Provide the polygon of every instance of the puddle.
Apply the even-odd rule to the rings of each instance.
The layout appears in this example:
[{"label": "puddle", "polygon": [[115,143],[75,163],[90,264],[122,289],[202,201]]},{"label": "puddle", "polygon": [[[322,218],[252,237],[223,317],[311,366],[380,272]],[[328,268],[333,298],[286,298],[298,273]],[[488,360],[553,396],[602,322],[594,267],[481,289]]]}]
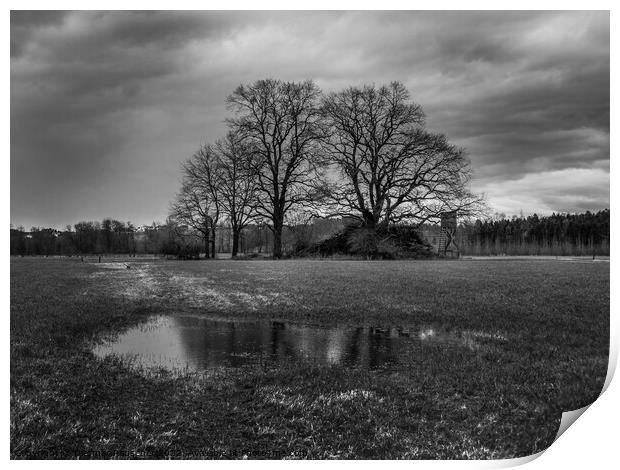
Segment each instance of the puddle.
[{"label": "puddle", "polygon": [[398,364],[406,364],[423,349],[433,345],[439,347],[456,347],[474,351],[487,346],[487,342],[505,342],[504,336],[472,331],[448,332],[429,327],[417,328],[391,327],[387,328],[371,327],[321,327],[274,321],[234,321],[192,316],[158,316],[119,335],[113,340],[95,347],[94,352],[99,358],[114,354],[130,360],[133,364],[148,368],[161,367],[171,370],[185,369],[197,372],[223,367],[238,367],[252,364],[273,363],[302,359],[321,365],[345,365],[364,368],[376,368]]}]

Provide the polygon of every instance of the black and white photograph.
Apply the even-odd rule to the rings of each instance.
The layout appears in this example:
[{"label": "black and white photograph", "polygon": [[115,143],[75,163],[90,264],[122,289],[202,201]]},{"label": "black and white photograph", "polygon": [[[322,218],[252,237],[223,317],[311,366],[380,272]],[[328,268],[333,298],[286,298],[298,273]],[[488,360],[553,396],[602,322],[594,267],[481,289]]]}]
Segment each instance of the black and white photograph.
[{"label": "black and white photograph", "polygon": [[10,10],[10,111],[10,326],[10,360],[10,460],[183,460],[502,460],[527,458],[546,452],[566,427],[566,414],[592,405],[610,382],[610,10]]}]

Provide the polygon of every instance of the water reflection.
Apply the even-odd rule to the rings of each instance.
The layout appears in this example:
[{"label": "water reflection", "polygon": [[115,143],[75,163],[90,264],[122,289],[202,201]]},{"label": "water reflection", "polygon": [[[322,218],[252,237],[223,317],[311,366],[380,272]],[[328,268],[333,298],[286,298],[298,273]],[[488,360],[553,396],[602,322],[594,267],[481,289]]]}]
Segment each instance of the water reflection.
[{"label": "water reflection", "polygon": [[463,347],[474,350],[479,346],[474,336],[442,332],[432,328],[415,329],[395,327],[386,328],[370,327],[335,327],[327,328],[272,321],[239,321],[221,320],[192,316],[163,316],[152,318],[146,323],[131,329],[120,335],[113,341],[97,346],[94,351],[99,357],[114,354],[135,359],[137,364],[147,367],[164,367],[170,369],[186,369],[200,371],[221,367],[234,367],[263,362],[276,362],[294,359],[302,359],[325,365],[347,365],[368,368],[406,362],[415,353],[415,349],[430,343]]}]

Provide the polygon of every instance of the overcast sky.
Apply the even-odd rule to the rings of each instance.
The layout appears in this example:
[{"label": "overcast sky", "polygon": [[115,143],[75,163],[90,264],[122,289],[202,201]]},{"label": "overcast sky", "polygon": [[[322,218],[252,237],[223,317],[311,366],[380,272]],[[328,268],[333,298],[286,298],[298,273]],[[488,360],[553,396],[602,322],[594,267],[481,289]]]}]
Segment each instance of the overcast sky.
[{"label": "overcast sky", "polygon": [[445,133],[453,143],[466,147],[474,170],[473,191],[485,193],[492,209],[509,215],[594,210],[609,207],[609,14],[605,12],[56,12],[12,12],[11,17],[11,223],[15,225],[64,227],[82,220],[99,220],[107,216],[139,224],[165,220],[170,202],[179,186],[179,166],[200,144],[214,140],[225,132],[226,97],[237,85],[268,77],[289,80],[314,79],[325,92],[356,84],[404,81],[414,100],[424,107],[429,128]]}]

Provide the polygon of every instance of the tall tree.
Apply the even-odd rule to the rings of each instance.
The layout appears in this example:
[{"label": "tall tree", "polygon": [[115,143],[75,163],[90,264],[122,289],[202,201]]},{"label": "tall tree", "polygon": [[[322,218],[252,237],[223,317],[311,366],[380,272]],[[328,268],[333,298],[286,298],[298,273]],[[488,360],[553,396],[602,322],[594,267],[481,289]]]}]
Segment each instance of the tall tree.
[{"label": "tall tree", "polygon": [[297,205],[303,204],[313,198],[313,185],[321,164],[320,155],[316,150],[317,142],[320,133],[320,116],[318,104],[321,90],[311,81],[293,82],[269,79],[256,81],[252,84],[239,86],[228,98],[229,108],[235,112],[235,117],[228,121],[233,129],[240,133],[253,148],[258,160],[258,192],[261,198],[256,206],[257,213],[271,222],[270,228],[273,232],[273,254],[276,259],[282,257],[282,232],[288,210]]},{"label": "tall tree", "polygon": [[232,232],[232,257],[236,256],[238,252],[240,235],[243,229],[248,225],[255,213],[256,205],[258,201],[258,167],[253,157],[252,147],[250,143],[241,138],[240,134],[231,131],[222,139],[216,141],[213,150],[217,159],[217,186],[216,191],[219,195],[222,211],[230,223]]},{"label": "tall tree", "polygon": [[174,219],[180,224],[184,224],[201,234],[204,242],[206,257],[209,258],[209,241],[211,241],[211,255],[215,258],[215,230],[220,214],[220,203],[219,196],[216,190],[219,178],[217,171],[217,160],[210,146],[202,146],[183,166],[183,179],[181,189],[171,207],[171,213]]},{"label": "tall tree", "polygon": [[368,228],[383,229],[390,223],[406,221],[420,225],[446,211],[459,210],[461,214],[469,213],[480,207],[482,200],[468,190],[470,167],[463,150],[451,145],[444,135],[428,132],[424,127],[424,115],[420,106],[410,100],[410,94],[400,82],[394,82],[387,86],[376,86],[351,87],[342,91],[329,94],[323,98],[322,111],[329,131],[322,142],[333,166],[339,170],[342,177],[328,187],[327,194],[333,213],[357,217]]},{"label": "tall tree", "polygon": [[209,235],[211,250],[211,257],[216,258],[215,244],[216,232],[216,227],[220,218],[221,210],[221,198],[218,190],[221,179],[221,175],[219,167],[219,161],[217,156],[210,145],[202,145],[198,151],[184,164],[184,169],[186,181],[190,182],[195,191],[208,201],[210,209],[206,219],[209,225]]}]

